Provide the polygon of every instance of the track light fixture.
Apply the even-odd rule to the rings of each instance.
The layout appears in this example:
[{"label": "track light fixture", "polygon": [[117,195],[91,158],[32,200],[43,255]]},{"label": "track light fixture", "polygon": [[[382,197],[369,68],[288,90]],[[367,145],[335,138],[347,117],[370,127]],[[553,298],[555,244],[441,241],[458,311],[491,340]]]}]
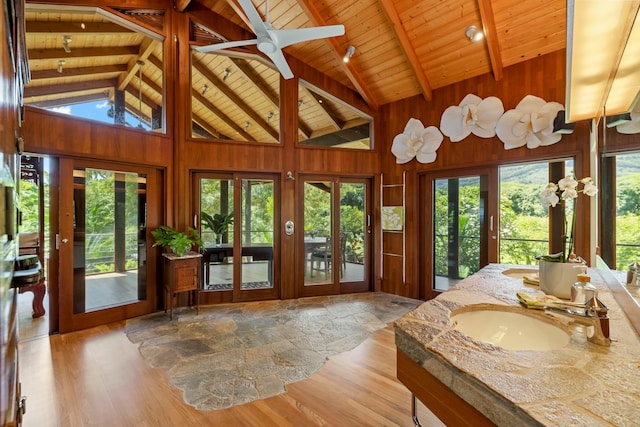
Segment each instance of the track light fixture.
[{"label": "track light fixture", "polygon": [[222,79],[224,83],[229,76],[230,76],[231,72],[232,71],[228,68],[226,68],[223,72],[223,77]]},{"label": "track light fixture", "polygon": [[250,127],[250,123],[249,121],[245,121],[244,126],[244,131],[247,132],[249,127]]},{"label": "track light fixture", "polygon": [[204,96],[209,89],[209,86],[206,84],[204,84],[201,92],[201,95]]},{"label": "track light fixture", "polygon": [[348,63],[351,57],[352,57],[356,50],[354,46],[350,45],[347,49],[345,54],[343,58],[343,62]]},{"label": "track light fixture", "polygon": [[274,116],[274,114],[271,110],[269,113],[268,111],[267,118],[267,122],[271,122],[270,121]]},{"label": "track light fixture", "polygon": [[480,30],[475,26],[473,25],[466,28],[465,33],[466,37],[472,42],[476,42],[481,40],[484,38],[484,34],[482,30]]},{"label": "track light fixture", "polygon": [[66,53],[70,53],[71,52],[70,45],[72,38],[70,35],[63,35],[62,38],[62,44],[63,48]]},{"label": "track light fixture", "polygon": [[66,61],[63,59],[59,59],[61,60],[58,60],[57,68],[57,72],[60,73],[64,72],[63,71],[63,66],[65,65]]}]

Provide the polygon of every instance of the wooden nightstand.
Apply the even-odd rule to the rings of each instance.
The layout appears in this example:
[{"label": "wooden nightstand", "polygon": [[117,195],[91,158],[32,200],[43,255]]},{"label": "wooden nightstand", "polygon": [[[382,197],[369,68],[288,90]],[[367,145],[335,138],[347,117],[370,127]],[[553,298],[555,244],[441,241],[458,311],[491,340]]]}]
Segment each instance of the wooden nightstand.
[{"label": "wooden nightstand", "polygon": [[163,254],[164,263],[163,268],[163,276],[165,292],[165,298],[164,305],[166,314],[168,304],[170,319],[172,319],[173,305],[174,295],[178,293],[189,292],[189,305],[195,304],[197,313],[199,310],[199,293],[201,289],[202,263],[202,254],[191,252],[183,256],[178,256],[174,254]]}]

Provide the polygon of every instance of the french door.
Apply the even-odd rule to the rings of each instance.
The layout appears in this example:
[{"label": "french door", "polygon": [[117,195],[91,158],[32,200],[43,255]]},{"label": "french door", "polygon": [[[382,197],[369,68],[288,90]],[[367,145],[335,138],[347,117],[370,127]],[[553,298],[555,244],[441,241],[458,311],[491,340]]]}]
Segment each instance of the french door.
[{"label": "french door", "polygon": [[425,258],[421,266],[422,287],[425,298],[431,298],[444,291],[489,263],[497,261],[497,171],[487,169],[455,173],[429,174],[422,177],[421,182],[422,199],[426,201],[421,208],[421,215],[423,228],[421,252]]},{"label": "french door", "polygon": [[351,177],[301,175],[298,189],[298,224],[297,243],[299,257],[297,271],[302,272],[296,280],[298,296],[308,296],[367,291],[371,289],[370,270],[371,248],[371,180]]},{"label": "french door", "polygon": [[147,229],[157,226],[159,221],[162,181],[161,173],[153,168],[123,166],[97,162],[68,159],[60,159],[58,163],[59,195],[59,226],[55,241],[55,248],[59,262],[59,276],[60,332],[65,332],[154,312],[157,306],[156,272],[156,256],[147,256],[147,250],[150,246]]},{"label": "french door", "polygon": [[216,173],[194,173],[193,178],[195,227],[199,229],[205,246],[203,250],[203,287],[207,293],[203,296],[206,302],[242,301],[279,298],[278,261],[276,239],[277,234],[276,219],[279,214],[279,195],[277,176],[272,174]]}]

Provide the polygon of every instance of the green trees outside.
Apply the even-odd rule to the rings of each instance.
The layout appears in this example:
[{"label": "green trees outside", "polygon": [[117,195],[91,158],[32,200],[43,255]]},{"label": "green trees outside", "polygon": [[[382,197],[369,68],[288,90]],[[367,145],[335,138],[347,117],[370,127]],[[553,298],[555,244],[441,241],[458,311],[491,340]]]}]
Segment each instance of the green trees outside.
[{"label": "green trees outside", "polygon": [[[521,173],[508,179],[502,179],[500,186],[500,263],[537,265],[536,255],[548,252],[547,211],[540,202],[540,193],[544,184],[532,181],[533,174]],[[115,172],[86,169],[86,260],[95,260],[91,266],[92,271],[113,271],[113,261],[109,259],[113,252],[115,225]],[[617,179],[617,255],[617,270],[625,271],[630,263],[640,260],[640,173],[636,172],[640,157],[636,154],[618,162],[618,168],[625,167]],[[479,251],[479,234],[480,220],[477,208],[480,188],[478,182],[465,182],[460,191],[459,233],[461,237],[458,256],[460,267],[458,275],[463,278],[480,268],[475,260]],[[361,184],[342,183],[340,187],[340,231],[348,236],[347,259],[351,262],[362,262],[363,255],[365,187]],[[274,206],[273,181],[248,181],[242,192],[250,191],[250,213],[251,223],[250,238],[252,242],[269,243],[273,241]],[[314,182],[305,184],[304,234],[328,235],[331,228],[331,182]],[[137,174],[125,174],[125,223],[127,240],[128,268],[136,268],[138,212]],[[436,273],[447,276],[447,242],[448,228],[446,188],[436,188],[435,223]],[[35,184],[21,180],[19,203],[21,217],[20,232],[38,231],[38,190]],[[233,181],[216,179],[201,180],[201,209],[212,213],[221,211],[222,203],[221,195],[227,191],[230,208],[233,202]],[[203,240],[213,243],[215,238],[203,229]],[[228,233],[231,242],[233,230],[230,226]],[[546,182],[543,174],[536,180]],[[243,209],[247,198],[243,195]]]}]

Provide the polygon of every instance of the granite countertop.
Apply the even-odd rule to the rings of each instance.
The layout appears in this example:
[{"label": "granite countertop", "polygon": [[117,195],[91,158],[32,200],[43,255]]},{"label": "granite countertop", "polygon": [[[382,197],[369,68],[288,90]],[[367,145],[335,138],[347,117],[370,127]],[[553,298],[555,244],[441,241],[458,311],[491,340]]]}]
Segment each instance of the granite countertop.
[{"label": "granite countertop", "polygon": [[[611,347],[600,346],[587,341],[585,327],[578,325],[569,317],[524,308],[518,303],[516,292],[525,291],[533,293],[542,292],[535,286],[524,285],[521,276],[503,274],[503,272],[523,267],[491,264],[434,299],[424,303],[395,323],[395,334],[397,347],[497,425],[629,426],[636,425],[640,419],[640,338],[609,290],[598,270],[589,269],[593,284],[597,287],[599,299],[609,308]],[[475,340],[452,328],[450,320],[451,313],[475,304],[490,304],[524,312],[557,324],[571,334],[569,344],[561,349],[542,351],[511,351]]]}]

